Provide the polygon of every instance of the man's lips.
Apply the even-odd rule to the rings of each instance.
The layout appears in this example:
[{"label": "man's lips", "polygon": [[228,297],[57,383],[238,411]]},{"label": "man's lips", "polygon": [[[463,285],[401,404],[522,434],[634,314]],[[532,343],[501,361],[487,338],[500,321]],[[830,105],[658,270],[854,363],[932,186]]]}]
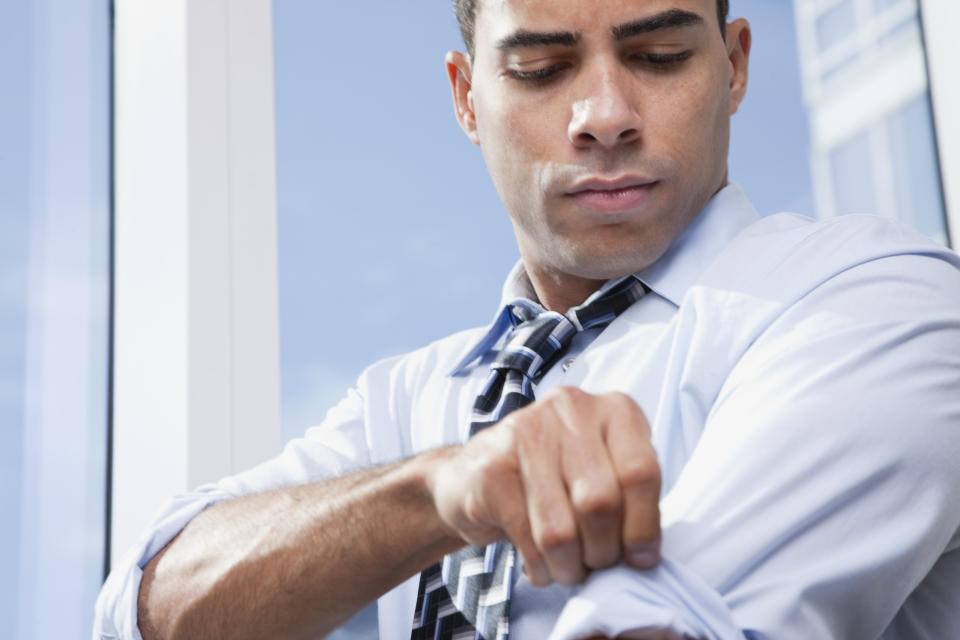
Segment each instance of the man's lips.
[{"label": "man's lips", "polygon": [[620,213],[629,211],[643,205],[649,198],[656,181],[641,177],[626,177],[614,180],[591,179],[579,183],[565,194],[583,208],[600,213]]}]

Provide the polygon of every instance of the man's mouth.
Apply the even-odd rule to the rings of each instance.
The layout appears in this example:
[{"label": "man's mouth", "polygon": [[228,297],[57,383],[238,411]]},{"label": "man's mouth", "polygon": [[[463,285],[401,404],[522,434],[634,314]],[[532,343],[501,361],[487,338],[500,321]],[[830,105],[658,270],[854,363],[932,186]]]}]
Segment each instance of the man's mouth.
[{"label": "man's mouth", "polygon": [[565,195],[571,198],[581,207],[599,213],[621,213],[629,211],[641,206],[648,200],[657,181],[639,176],[627,176],[611,180],[599,179],[590,179],[579,182],[574,187],[567,191]]}]

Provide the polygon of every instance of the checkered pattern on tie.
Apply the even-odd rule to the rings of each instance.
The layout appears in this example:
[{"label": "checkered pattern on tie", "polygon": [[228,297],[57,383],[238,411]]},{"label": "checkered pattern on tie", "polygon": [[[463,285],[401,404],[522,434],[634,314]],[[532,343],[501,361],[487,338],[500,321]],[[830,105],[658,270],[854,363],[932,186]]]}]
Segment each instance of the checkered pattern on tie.
[{"label": "checkered pattern on tie", "polygon": [[[604,327],[647,292],[646,287],[632,276],[627,276],[600,294],[593,295],[583,304],[563,314],[545,310],[535,303],[525,300],[514,302],[510,308],[510,318],[514,326],[505,345],[494,360],[488,380],[476,400],[471,420],[470,436],[497,422],[509,413],[534,402],[533,385],[561,356],[577,333],[587,329]],[[509,633],[509,607],[516,551],[508,541],[499,541],[485,547],[468,546],[445,557],[443,561],[422,572],[414,619],[411,640],[507,640]]]}]

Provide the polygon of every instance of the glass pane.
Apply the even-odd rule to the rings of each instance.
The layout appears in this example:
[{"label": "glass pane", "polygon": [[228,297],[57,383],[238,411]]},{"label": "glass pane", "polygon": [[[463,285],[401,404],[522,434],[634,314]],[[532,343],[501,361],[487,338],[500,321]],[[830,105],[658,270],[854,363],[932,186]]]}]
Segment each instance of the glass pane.
[{"label": "glass pane", "polygon": [[873,168],[873,155],[869,133],[863,133],[839,145],[832,151],[830,156],[836,202],[836,214],[862,213],[876,211],[877,203],[875,196],[876,190]]},{"label": "glass pane", "polygon": [[921,29],[919,15],[913,14],[908,20],[901,22],[896,22],[890,30],[882,34],[879,39],[879,43],[881,47],[895,47],[903,41],[908,40],[916,42],[921,42]]},{"label": "glass pane", "polygon": [[0,530],[0,636],[22,640],[90,637],[93,604],[103,576],[105,544],[109,246],[109,2],[102,0],[36,0],[4,3],[0,12],[0,74],[5,88],[0,105],[0,371],[0,507],[6,523]]},{"label": "glass pane", "polygon": [[874,12],[878,14],[896,5],[909,4],[910,0],[873,0],[873,6]]},{"label": "glass pane", "polygon": [[933,129],[930,116],[931,110],[928,96],[923,95],[892,113],[887,120],[891,146],[889,154],[894,163],[894,174],[897,197],[897,217],[928,236],[936,238],[945,244],[947,235],[941,186],[938,177],[938,161],[933,139]]},{"label": "glass pane", "polygon": [[[933,130],[922,37],[916,0],[900,0],[882,5],[891,11],[885,16],[856,15],[853,30],[859,42],[873,41],[870,52],[849,65],[840,81],[830,84],[827,89],[811,80],[804,87],[807,115],[811,124],[810,161],[815,183],[816,214],[826,216],[855,212],[869,212],[896,218],[943,243],[947,242],[945,212],[941,195],[940,176]],[[814,78],[820,62],[817,52],[803,52],[799,59],[804,78]],[[799,42],[808,41],[819,26],[812,21],[796,25]],[[817,0],[795,0],[808,6],[797,15],[810,16]]]},{"label": "glass pane", "polygon": [[818,17],[816,21],[817,29],[817,41],[822,52],[828,51],[854,32],[856,24],[856,14],[853,0],[842,0]]}]

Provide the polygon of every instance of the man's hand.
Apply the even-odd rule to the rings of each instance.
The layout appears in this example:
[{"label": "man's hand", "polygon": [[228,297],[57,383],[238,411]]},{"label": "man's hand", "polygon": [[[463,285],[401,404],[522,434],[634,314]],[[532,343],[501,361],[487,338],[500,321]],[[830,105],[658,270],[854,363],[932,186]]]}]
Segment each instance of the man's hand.
[{"label": "man's hand", "polygon": [[441,520],[464,540],[480,546],[507,537],[520,553],[528,580],[539,587],[555,582],[570,586],[583,582],[589,570],[610,567],[622,559],[643,570],[659,562],[659,513],[660,469],[650,440],[649,426],[641,409],[625,394],[591,395],[574,388],[558,388],[470,439],[465,446],[454,449],[427,480]]}]

